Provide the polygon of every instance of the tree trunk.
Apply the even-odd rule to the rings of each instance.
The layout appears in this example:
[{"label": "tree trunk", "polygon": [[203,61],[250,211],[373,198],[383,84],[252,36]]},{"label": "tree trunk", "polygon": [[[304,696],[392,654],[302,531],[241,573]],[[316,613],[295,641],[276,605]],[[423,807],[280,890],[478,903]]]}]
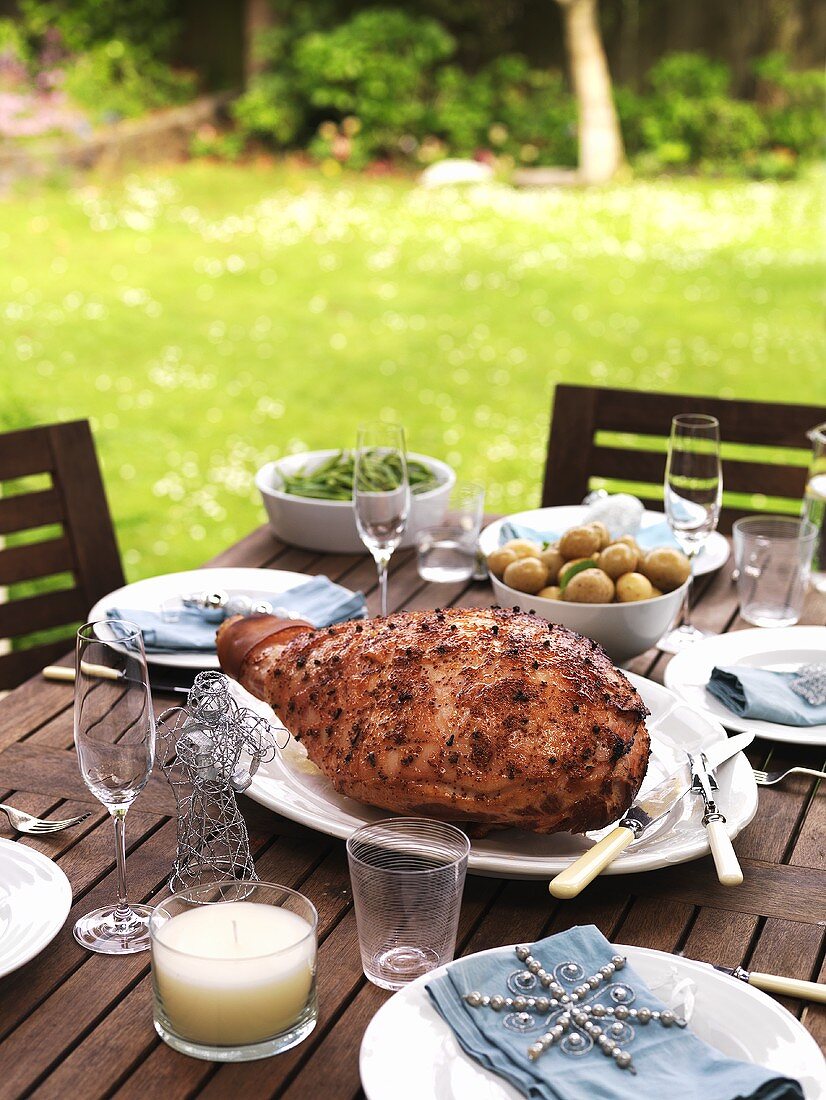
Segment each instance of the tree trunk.
[{"label": "tree trunk", "polygon": [[244,4],[244,73],[245,83],[247,87],[252,79],[266,68],[266,64],[261,58],[257,51],[255,41],[258,34],[270,29],[274,23],[274,15],[270,0],[247,0]]},{"label": "tree trunk", "polygon": [[607,182],[614,176],[625,158],[619,122],[613,100],[610,75],[600,35],[597,11],[597,0],[558,0],[563,10],[566,45],[578,109],[579,153],[579,176],[585,184],[597,184]]}]

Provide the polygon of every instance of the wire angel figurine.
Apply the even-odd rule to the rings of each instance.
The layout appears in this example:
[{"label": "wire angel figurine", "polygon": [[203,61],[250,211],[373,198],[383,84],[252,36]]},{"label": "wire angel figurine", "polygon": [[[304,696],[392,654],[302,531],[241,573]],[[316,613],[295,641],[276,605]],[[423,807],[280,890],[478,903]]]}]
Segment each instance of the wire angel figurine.
[{"label": "wire angel figurine", "polygon": [[223,674],[214,671],[197,674],[185,707],[167,709],[158,720],[158,739],[162,749],[161,767],[175,795],[177,815],[177,853],[169,884],[173,892],[195,885],[226,879],[258,880],[250,851],[247,826],[238,808],[235,795],[247,789],[260,763],[273,758],[277,748],[273,729],[265,719],[237,703]]}]

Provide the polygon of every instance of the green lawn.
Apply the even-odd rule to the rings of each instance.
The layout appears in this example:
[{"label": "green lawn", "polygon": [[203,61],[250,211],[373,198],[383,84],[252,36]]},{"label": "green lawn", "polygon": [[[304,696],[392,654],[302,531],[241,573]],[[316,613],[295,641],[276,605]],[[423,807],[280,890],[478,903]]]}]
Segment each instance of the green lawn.
[{"label": "green lawn", "polygon": [[795,183],[641,182],[590,192],[518,193],[501,186],[470,192],[426,192],[405,181],[324,176],[290,167],[190,165],[113,182],[0,200],[0,427],[81,416],[91,416],[129,576],[194,565],[242,535],[263,518],[252,479],[258,465],[287,451],[352,443],[358,421],[377,416],[402,419],[414,449],[438,455],[488,485],[490,509],[507,510],[537,502],[553,386],[564,381],[826,403],[819,299],[823,262],[819,179]]}]

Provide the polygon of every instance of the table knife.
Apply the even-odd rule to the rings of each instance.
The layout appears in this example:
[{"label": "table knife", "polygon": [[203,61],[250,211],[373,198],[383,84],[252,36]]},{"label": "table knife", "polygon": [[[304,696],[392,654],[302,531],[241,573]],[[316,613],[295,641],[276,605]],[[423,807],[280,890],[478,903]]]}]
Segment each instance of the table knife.
[{"label": "table knife", "polygon": [[[663,818],[691,789],[694,777],[687,761],[649,792],[635,802],[612,831],[554,878],[549,885],[549,891],[555,897],[565,899],[575,897],[631,843],[641,838],[647,829]],[[705,753],[710,766],[716,768],[747,747],[754,738],[754,733],[743,733],[714,744]]]},{"label": "table knife", "polygon": [[714,792],[718,786],[714,772],[710,767],[705,753],[686,753],[692,773],[691,794],[702,796],[704,811],[702,821],[707,833],[709,844],[714,861],[718,879],[723,886],[733,886],[741,884],[743,880],[743,873],[725,826],[726,818],[719,810],[715,801]]},{"label": "table knife", "polygon": [[[192,686],[194,677],[179,670],[179,675],[173,677],[150,670],[150,688],[160,693],[170,693],[187,694]],[[44,678],[52,681],[74,683],[76,675],[74,666],[52,665],[44,668],[42,674]],[[125,679],[122,673],[109,667],[89,665],[84,671],[99,678],[112,680]]]},{"label": "table knife", "polygon": [[749,984],[753,987],[772,994],[785,995],[817,1003],[826,1003],[826,983],[821,983],[758,972],[750,972],[738,966],[732,968],[713,964],[715,969]]}]

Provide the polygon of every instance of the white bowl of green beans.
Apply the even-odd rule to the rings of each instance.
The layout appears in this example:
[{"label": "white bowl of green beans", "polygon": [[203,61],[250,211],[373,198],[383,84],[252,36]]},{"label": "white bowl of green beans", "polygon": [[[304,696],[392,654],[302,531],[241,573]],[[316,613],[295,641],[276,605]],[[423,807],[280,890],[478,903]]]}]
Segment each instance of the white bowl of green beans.
[{"label": "white bowl of green beans", "polygon": [[[288,456],[265,465],[256,474],[256,484],[261,494],[271,530],[282,541],[308,549],[333,553],[353,553],[366,552],[356,529],[352,500],[353,452],[330,449]],[[412,545],[419,530],[439,524],[443,519],[456,475],[450,466],[430,456],[408,453],[408,474],[411,485],[411,507],[402,545]]]}]

